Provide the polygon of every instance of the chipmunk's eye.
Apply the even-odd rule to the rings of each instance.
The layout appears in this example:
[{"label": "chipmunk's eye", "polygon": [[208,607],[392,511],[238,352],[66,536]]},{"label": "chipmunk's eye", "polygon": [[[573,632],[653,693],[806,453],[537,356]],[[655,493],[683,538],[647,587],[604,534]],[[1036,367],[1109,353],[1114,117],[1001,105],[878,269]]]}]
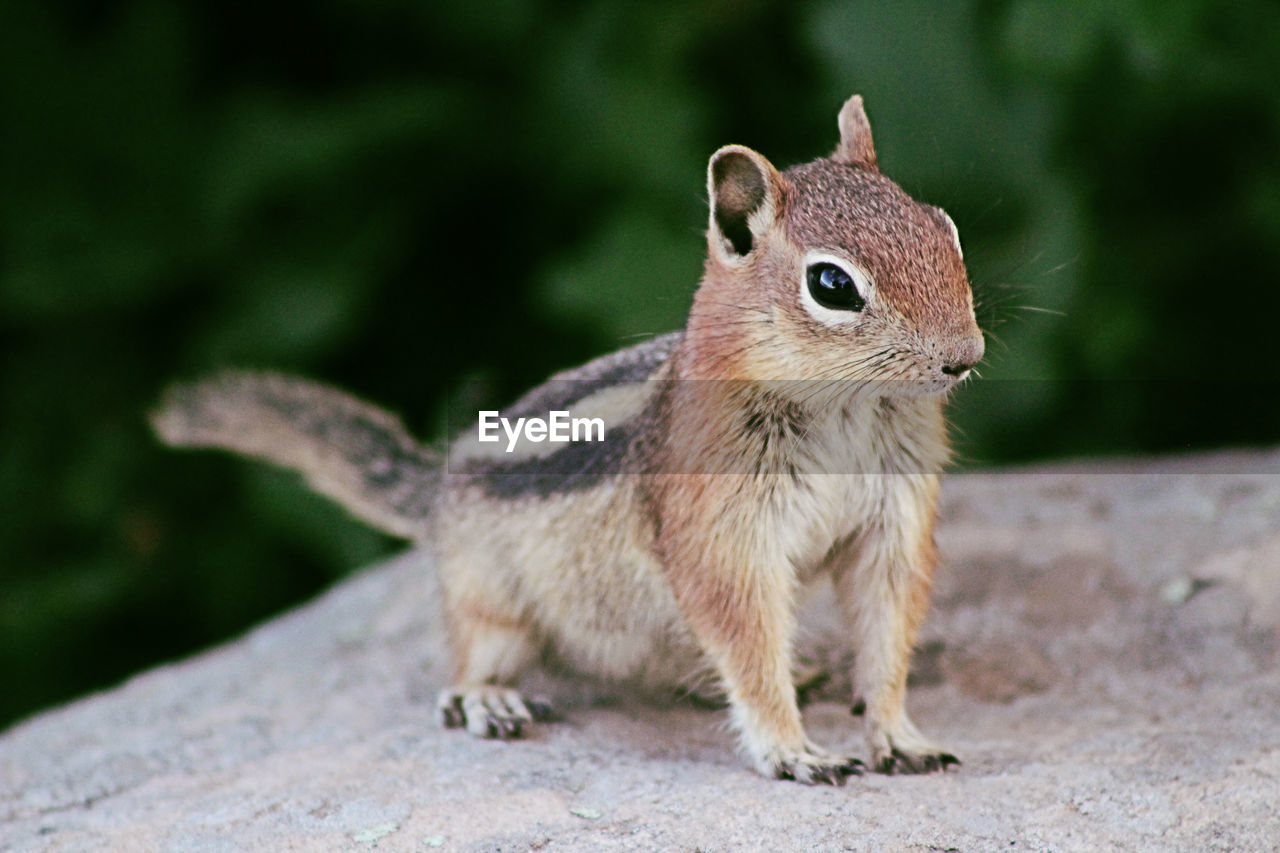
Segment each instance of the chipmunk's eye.
[{"label": "chipmunk's eye", "polygon": [[865,301],[859,293],[852,277],[843,268],[831,263],[814,263],[807,268],[807,282],[810,293],[819,305],[831,309],[853,311],[861,311],[865,306]]}]

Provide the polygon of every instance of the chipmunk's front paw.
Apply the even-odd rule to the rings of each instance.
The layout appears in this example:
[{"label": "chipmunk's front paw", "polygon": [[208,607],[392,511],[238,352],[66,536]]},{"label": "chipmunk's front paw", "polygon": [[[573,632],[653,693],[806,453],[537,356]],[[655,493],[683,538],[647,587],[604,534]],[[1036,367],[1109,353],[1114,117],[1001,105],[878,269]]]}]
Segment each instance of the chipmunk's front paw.
[{"label": "chipmunk's front paw", "polygon": [[907,717],[901,716],[891,724],[887,724],[880,719],[872,718],[868,723],[867,737],[872,759],[871,765],[875,771],[886,774],[912,774],[936,772],[961,763],[953,753],[937,746],[924,736]]},{"label": "chipmunk's front paw", "polygon": [[892,748],[887,754],[874,757],[874,766],[877,772],[888,774],[907,773],[929,773],[943,770],[952,765],[960,765],[960,761],[954,754],[939,750],[921,752]]},{"label": "chipmunk's front paw", "polygon": [[546,700],[532,700],[527,703],[516,690],[491,685],[446,688],[437,699],[437,711],[440,722],[446,728],[465,727],[469,733],[479,737],[505,739],[521,737],[527,727],[537,720],[551,719],[555,714]]},{"label": "chipmunk's front paw", "polygon": [[810,747],[802,751],[775,753],[765,760],[766,774],[779,779],[793,780],[807,784],[827,784],[841,786],[849,776],[862,775],[864,763],[855,758],[828,754]]},{"label": "chipmunk's front paw", "polygon": [[919,742],[908,745],[899,743],[889,738],[885,738],[883,743],[874,744],[872,748],[872,766],[878,772],[886,774],[911,774],[936,772],[961,763],[954,754],[925,742]]}]

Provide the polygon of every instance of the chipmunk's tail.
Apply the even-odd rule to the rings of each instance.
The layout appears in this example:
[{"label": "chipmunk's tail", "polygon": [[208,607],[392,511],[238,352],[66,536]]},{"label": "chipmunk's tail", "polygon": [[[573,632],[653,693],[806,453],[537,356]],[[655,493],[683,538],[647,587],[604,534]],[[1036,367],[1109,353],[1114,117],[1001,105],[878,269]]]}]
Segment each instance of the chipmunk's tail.
[{"label": "chipmunk's tail", "polygon": [[410,436],[397,417],[329,387],[304,380],[270,373],[226,372],[203,381],[171,387],[149,418],[161,440],[178,447],[213,447],[233,450],[302,472],[314,489],[336,500],[357,516],[386,532],[412,539],[423,538],[440,479],[440,459]]}]

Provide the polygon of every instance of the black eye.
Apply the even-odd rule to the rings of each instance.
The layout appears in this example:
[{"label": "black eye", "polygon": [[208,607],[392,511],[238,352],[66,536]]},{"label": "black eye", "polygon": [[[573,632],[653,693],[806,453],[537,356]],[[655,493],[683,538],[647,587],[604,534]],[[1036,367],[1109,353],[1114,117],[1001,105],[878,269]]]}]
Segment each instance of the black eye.
[{"label": "black eye", "polygon": [[827,308],[837,310],[860,311],[865,307],[865,301],[859,293],[851,276],[843,268],[831,263],[816,263],[807,268],[807,282],[810,293],[819,304]]}]

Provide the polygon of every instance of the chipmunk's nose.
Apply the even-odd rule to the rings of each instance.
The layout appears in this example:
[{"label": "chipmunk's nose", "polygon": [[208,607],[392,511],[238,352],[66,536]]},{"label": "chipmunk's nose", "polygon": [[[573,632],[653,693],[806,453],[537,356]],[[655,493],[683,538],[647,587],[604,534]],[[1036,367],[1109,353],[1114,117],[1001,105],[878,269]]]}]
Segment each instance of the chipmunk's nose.
[{"label": "chipmunk's nose", "polygon": [[985,343],[982,335],[978,333],[961,339],[948,347],[941,370],[943,374],[952,377],[963,377],[980,361],[985,351]]}]

